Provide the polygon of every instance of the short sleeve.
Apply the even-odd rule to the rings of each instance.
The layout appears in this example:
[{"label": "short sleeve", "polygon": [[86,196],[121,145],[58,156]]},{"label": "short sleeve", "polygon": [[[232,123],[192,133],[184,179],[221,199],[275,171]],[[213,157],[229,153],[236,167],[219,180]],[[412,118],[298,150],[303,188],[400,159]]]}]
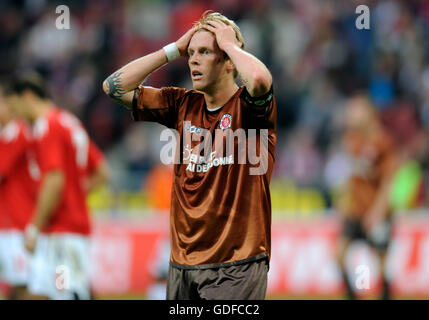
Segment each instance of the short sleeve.
[{"label": "short sleeve", "polygon": [[52,121],[47,121],[43,123],[36,124],[35,133],[36,142],[38,146],[39,151],[37,160],[41,171],[43,173],[54,170],[59,170],[64,169],[65,165],[65,157],[63,149],[64,149],[63,136],[62,128],[59,124]]},{"label": "short sleeve", "polygon": [[134,121],[146,121],[157,122],[170,128],[174,128],[176,125],[179,107],[182,100],[187,91],[186,89],[174,87],[164,87],[160,89],[150,87],[146,87],[141,85],[135,90],[132,106],[132,117]]},{"label": "short sleeve", "polygon": [[5,179],[12,174],[15,167],[15,164],[19,162],[20,158],[24,156],[26,152],[29,147],[29,141],[25,133],[23,128],[16,123],[11,123],[4,128],[3,127],[0,137],[0,155],[1,159],[0,164],[0,178]]},{"label": "short sleeve", "polygon": [[96,170],[97,167],[103,160],[104,162],[104,158],[103,154],[96,144],[91,140],[90,141],[88,153],[88,160],[87,173],[90,174]]}]

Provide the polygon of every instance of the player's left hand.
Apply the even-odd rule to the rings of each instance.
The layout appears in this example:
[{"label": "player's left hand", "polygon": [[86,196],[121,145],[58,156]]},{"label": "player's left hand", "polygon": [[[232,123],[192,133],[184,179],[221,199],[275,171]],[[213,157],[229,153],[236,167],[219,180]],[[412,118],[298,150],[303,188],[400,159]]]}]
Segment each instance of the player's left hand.
[{"label": "player's left hand", "polygon": [[24,233],[24,238],[25,246],[26,250],[33,254],[34,251],[36,246],[38,235],[38,230],[35,226],[30,224],[30,225],[27,226]]},{"label": "player's left hand", "polygon": [[209,24],[204,26],[204,28],[211,32],[216,36],[216,40],[218,45],[221,50],[225,51],[228,45],[236,45],[241,48],[241,43],[237,40],[236,35],[234,30],[231,26],[227,25],[222,22],[214,21],[210,21],[207,23]]}]

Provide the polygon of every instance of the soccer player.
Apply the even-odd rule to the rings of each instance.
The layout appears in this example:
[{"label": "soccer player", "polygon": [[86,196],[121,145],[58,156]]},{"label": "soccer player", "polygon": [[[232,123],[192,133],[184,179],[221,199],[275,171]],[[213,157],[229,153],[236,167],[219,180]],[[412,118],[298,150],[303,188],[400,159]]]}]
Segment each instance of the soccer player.
[{"label": "soccer player", "polygon": [[107,165],[100,150],[92,143],[82,124],[74,115],[57,107],[49,98],[43,78],[36,74],[28,74],[11,82],[8,101],[16,114],[28,120],[32,125],[36,161],[41,173],[41,178],[35,210],[25,230],[25,245],[28,251],[32,252],[28,289],[33,298],[49,299],[90,299],[90,294],[88,250],[90,229],[90,222],[86,200],[86,193],[94,186],[107,180]]},{"label": "soccer player", "polygon": [[36,190],[37,168],[31,160],[32,152],[31,153],[30,129],[26,123],[14,119],[6,103],[2,86],[0,92],[0,277],[12,288],[8,299],[24,299],[26,295],[26,288],[28,276],[29,257],[24,245],[24,229],[29,220],[34,209],[36,197]]},{"label": "soccer player", "polygon": [[[271,206],[269,185],[273,165],[276,140],[276,107],[272,86],[272,76],[264,64],[254,56],[244,50],[244,42],[240,31],[236,24],[221,14],[206,12],[198,22],[178,40],[157,51],[133,61],[112,74],[103,82],[103,89],[111,98],[132,110],[133,118],[137,121],[154,121],[176,130],[180,135],[180,162],[175,164],[170,214],[171,253],[167,287],[167,299],[265,299],[270,252]],[[266,143],[255,148],[262,153],[267,150],[266,172],[253,175],[249,172],[255,166],[248,161],[240,164],[237,159],[238,151],[243,145],[234,139],[234,157],[230,154],[225,157],[225,150],[219,146],[217,139],[222,139],[222,133],[230,129],[235,134],[241,130],[246,131],[245,148],[250,146],[251,128],[258,129],[256,135],[261,139],[263,130],[267,130]],[[154,88],[141,85],[148,75],[179,56],[187,57],[194,90],[173,87]],[[204,141],[212,148],[210,155],[203,157],[197,150],[204,131]],[[184,145],[183,136],[192,133],[191,144]],[[239,87],[235,80],[238,74],[244,86]]]},{"label": "soccer player", "polygon": [[351,98],[346,106],[345,115],[345,126],[344,145],[352,160],[352,172],[346,189],[344,215],[345,213],[343,233],[340,243],[338,256],[339,262],[349,298],[354,299],[356,291],[348,276],[345,263],[345,255],[351,243],[356,240],[364,240],[373,248],[379,257],[383,283],[383,299],[389,299],[390,295],[388,280],[385,273],[386,254],[388,248],[391,230],[392,211],[389,205],[389,197],[392,179],[399,163],[399,157],[393,139],[383,126],[377,112],[368,99],[362,95],[358,95]]}]

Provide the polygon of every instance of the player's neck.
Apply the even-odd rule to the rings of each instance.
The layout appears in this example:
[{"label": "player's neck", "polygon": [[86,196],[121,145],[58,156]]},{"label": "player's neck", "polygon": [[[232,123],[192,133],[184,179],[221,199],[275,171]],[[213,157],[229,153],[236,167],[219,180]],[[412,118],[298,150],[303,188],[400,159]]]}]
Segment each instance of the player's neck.
[{"label": "player's neck", "polygon": [[11,114],[3,114],[0,118],[0,127],[5,127],[12,119],[13,118],[9,115]]},{"label": "player's neck", "polygon": [[218,108],[222,106],[229,101],[232,96],[236,93],[239,88],[235,82],[234,81],[231,83],[226,84],[228,85],[219,85],[211,90],[207,92],[204,92],[204,95],[207,108],[212,109]]}]

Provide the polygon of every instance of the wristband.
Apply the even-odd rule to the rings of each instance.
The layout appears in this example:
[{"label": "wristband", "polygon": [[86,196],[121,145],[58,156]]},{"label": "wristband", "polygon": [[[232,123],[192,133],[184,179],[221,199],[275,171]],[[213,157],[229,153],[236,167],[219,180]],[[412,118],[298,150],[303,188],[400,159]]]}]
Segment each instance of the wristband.
[{"label": "wristband", "polygon": [[175,42],[173,42],[163,47],[163,49],[167,57],[168,62],[170,62],[180,57],[180,53],[177,46]]}]

